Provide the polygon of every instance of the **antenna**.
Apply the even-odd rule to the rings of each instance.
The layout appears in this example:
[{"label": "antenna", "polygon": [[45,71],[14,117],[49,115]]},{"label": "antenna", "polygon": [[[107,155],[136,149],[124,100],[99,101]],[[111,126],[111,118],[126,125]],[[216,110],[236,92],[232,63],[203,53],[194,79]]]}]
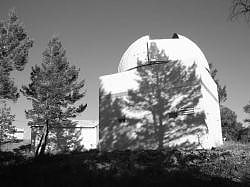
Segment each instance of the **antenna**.
[{"label": "antenna", "polygon": [[148,43],[147,41],[147,56],[148,64],[150,61],[149,56]]}]

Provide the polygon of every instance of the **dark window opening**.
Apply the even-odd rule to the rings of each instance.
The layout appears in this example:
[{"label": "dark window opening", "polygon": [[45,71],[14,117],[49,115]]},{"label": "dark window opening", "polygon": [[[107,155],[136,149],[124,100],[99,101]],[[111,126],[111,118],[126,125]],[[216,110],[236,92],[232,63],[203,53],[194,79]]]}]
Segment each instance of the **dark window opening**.
[{"label": "dark window opening", "polygon": [[126,116],[125,115],[121,116],[119,119],[118,117],[118,122],[121,123],[127,122],[126,121]]}]

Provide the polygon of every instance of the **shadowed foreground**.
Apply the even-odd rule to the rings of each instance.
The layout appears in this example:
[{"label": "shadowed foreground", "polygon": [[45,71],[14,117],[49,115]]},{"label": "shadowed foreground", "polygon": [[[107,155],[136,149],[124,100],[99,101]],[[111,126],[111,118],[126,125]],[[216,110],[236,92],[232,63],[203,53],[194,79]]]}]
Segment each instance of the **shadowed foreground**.
[{"label": "shadowed foreground", "polygon": [[72,153],[56,155],[47,155],[41,159],[35,160],[32,158],[27,158],[9,153],[1,153],[0,160],[0,176],[1,186],[128,186],[132,185],[141,186],[177,186],[248,186],[250,179],[248,166],[250,162],[249,155],[245,152],[237,154],[232,151],[224,149],[207,151],[204,150],[188,152],[175,149],[169,150],[145,150],[105,152],[93,151],[77,153]]}]

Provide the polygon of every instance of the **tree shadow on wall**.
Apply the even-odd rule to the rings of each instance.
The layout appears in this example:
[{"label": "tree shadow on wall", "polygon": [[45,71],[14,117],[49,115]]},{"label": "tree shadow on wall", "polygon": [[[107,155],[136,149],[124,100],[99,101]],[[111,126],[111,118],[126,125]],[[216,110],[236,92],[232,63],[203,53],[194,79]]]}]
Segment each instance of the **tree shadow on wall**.
[{"label": "tree shadow on wall", "polygon": [[100,90],[100,130],[101,148],[105,150],[120,149],[134,149],[138,148],[145,149],[161,149],[169,146],[174,147],[179,147],[185,149],[192,149],[202,147],[201,140],[208,131],[205,121],[205,116],[203,112],[199,112],[198,104],[201,97],[201,88],[200,79],[196,73],[197,66],[194,62],[193,66],[186,67],[179,61],[172,61],[165,55],[164,51],[160,51],[154,42],[150,47],[149,57],[150,61],[146,64],[138,60],[137,74],[138,76],[137,82],[139,86],[137,90],[129,90],[128,95],[120,98],[112,98],[112,94],[106,94],[102,87]]},{"label": "tree shadow on wall", "polygon": [[[82,139],[81,136],[81,128],[77,127],[77,123],[69,120],[68,120],[61,123],[63,124],[53,125],[50,129],[50,130],[48,138],[48,142],[46,150],[47,153],[70,152],[69,151],[77,150],[81,150],[84,148],[81,144]],[[34,126],[32,127],[31,136],[31,143],[32,151],[35,152],[38,145],[40,139],[41,139],[43,132],[42,134],[43,127],[41,126]]]},{"label": "tree shadow on wall", "polygon": [[[131,139],[129,133],[134,130],[132,129],[135,128],[131,125],[130,126],[126,125],[126,121],[129,119],[126,119],[122,111],[122,110],[125,106],[125,104],[122,98],[113,98],[111,94],[107,94],[101,86],[99,94],[99,125],[100,141],[99,143],[102,150],[126,149],[134,144],[133,140]],[[130,123],[131,124],[135,124],[140,120],[132,119],[131,118]]]},{"label": "tree shadow on wall", "polygon": [[48,142],[50,145],[51,150],[49,151],[60,152],[66,152],[74,150],[80,150],[84,147],[81,146],[81,140],[82,142],[81,135],[81,128],[77,127],[77,123],[69,120],[68,120],[64,122],[64,125],[57,125],[59,126],[52,129],[51,129],[49,141]]}]

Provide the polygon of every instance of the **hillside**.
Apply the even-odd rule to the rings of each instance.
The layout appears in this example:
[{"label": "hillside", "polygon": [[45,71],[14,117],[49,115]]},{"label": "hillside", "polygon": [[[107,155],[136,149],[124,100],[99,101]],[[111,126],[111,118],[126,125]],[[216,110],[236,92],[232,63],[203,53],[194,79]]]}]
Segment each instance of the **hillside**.
[{"label": "hillside", "polygon": [[14,156],[10,154],[4,158],[2,153],[0,171],[0,176],[1,186],[128,186],[132,185],[141,186],[212,186],[250,186],[250,145],[228,143],[221,148],[210,150],[184,151],[176,149],[154,150],[147,150],[100,152],[96,150],[85,152],[81,152],[53,155],[46,155],[43,159],[36,160],[19,156]]}]

